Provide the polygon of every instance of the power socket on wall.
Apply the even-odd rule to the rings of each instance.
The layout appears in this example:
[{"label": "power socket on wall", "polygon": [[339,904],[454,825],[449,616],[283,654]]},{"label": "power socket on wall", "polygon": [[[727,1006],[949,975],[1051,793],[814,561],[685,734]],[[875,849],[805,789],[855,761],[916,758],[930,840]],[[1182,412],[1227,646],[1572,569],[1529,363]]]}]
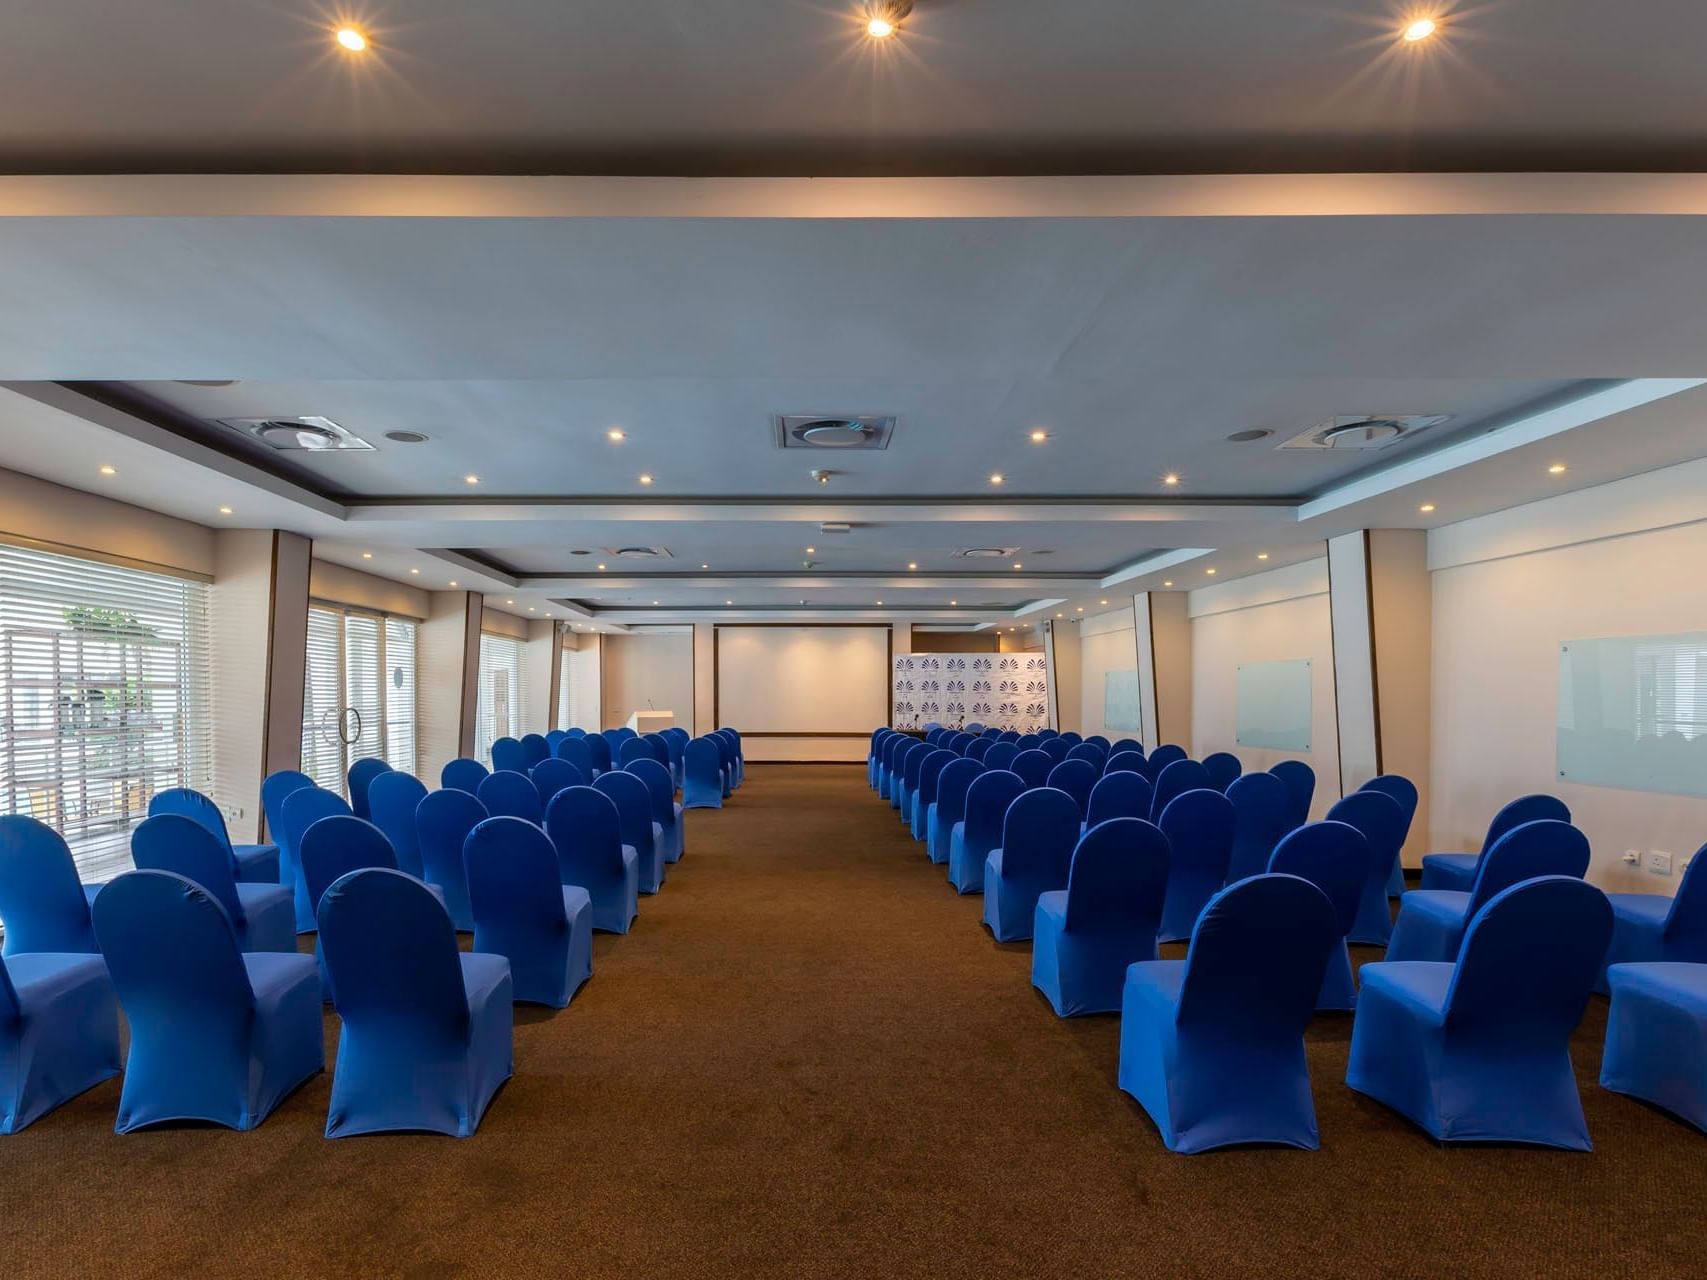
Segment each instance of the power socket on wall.
[{"label": "power socket on wall", "polygon": [[1670,852],[1651,850],[1646,855],[1645,869],[1651,874],[1668,876],[1672,875],[1672,864],[1673,858]]}]

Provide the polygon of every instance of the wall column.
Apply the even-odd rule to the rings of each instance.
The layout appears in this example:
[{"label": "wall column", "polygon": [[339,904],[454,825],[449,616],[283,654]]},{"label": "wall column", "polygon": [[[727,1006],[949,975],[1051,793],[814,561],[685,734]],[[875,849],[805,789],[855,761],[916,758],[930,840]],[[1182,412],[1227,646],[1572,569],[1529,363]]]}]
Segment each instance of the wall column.
[{"label": "wall column", "polygon": [[444,765],[454,758],[472,755],[475,737],[482,601],[478,595],[465,591],[430,592],[427,618],[418,631],[418,758],[422,779],[434,786]]},{"label": "wall column", "polygon": [[1044,623],[1044,631],[1048,692],[1048,726],[1060,732],[1082,732],[1081,720],[1082,674],[1081,628],[1076,621],[1049,621]]},{"label": "wall column", "polygon": [[1135,636],[1137,641],[1141,730],[1139,736],[1147,751],[1165,743],[1175,743],[1192,752],[1192,644],[1187,592],[1143,592],[1134,597]]},{"label": "wall column", "polygon": [[690,710],[691,722],[686,726],[693,735],[700,736],[713,731],[715,684],[714,623],[693,623],[693,676],[694,704]]}]

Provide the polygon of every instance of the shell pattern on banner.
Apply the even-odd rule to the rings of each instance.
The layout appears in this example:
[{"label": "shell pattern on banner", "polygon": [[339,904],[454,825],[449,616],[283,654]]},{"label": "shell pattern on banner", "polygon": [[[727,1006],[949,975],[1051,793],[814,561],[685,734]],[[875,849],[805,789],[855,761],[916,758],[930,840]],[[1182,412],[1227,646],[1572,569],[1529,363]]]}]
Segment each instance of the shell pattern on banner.
[{"label": "shell pattern on banner", "polygon": [[1027,734],[1047,727],[1048,707],[1047,661],[1042,655],[956,655],[904,654],[893,657],[893,728],[916,731],[935,724],[957,729],[971,721]]}]

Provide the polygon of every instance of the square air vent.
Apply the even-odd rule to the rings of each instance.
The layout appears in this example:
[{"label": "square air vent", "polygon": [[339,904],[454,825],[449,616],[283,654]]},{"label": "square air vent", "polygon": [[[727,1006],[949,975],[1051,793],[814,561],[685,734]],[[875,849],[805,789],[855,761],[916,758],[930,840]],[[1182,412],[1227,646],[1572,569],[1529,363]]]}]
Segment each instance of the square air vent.
[{"label": "square air vent", "polygon": [[887,448],[896,422],[894,416],[862,415],[777,415],[774,420],[779,447],[786,449],[838,450],[881,450]]},{"label": "square air vent", "polygon": [[1294,450],[1371,451],[1387,447],[1449,420],[1450,415],[1419,415],[1364,414],[1335,416],[1276,446],[1281,449]]},{"label": "square air vent", "polygon": [[322,452],[362,450],[372,450],[373,446],[336,422],[321,416],[306,415],[294,417],[249,418],[218,419],[221,424],[246,435],[276,450]]}]

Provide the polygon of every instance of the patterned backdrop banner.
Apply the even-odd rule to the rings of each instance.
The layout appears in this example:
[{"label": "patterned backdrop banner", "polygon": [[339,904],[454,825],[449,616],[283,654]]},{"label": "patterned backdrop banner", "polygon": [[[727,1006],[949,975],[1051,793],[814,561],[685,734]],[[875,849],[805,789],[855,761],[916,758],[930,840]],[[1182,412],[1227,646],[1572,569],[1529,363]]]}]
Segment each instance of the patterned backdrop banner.
[{"label": "patterned backdrop banner", "polygon": [[925,654],[897,654],[893,660],[894,728],[921,729],[934,723],[957,729],[970,722],[1028,733],[1048,727],[1047,663],[1043,654],[1014,653],[989,655]]}]

